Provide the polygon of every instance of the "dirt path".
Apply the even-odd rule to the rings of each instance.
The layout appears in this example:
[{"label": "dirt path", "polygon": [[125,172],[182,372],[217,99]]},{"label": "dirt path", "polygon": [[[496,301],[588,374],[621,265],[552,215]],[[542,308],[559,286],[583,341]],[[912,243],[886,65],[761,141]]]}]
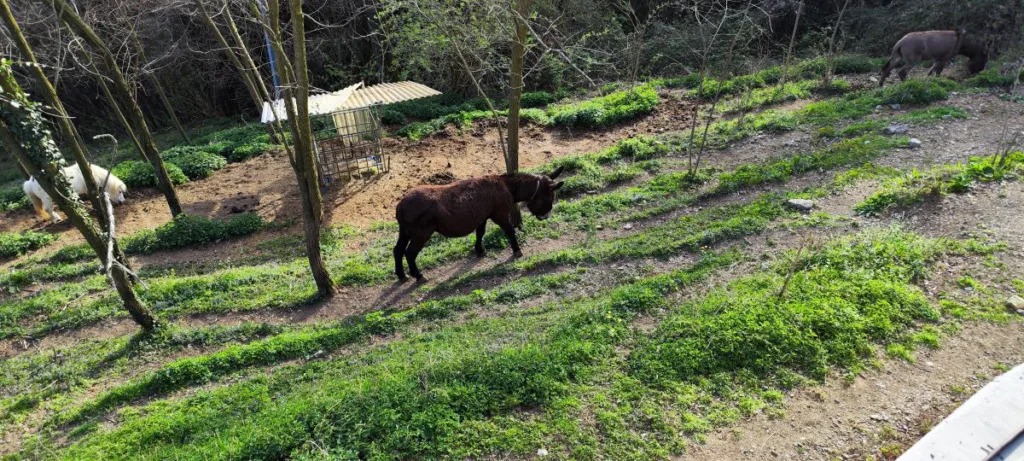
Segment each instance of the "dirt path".
[{"label": "dirt path", "polygon": [[984,385],[996,372],[992,367],[998,363],[1017,364],[1024,360],[1024,325],[1018,322],[1007,326],[971,325],[956,336],[945,341],[939,350],[918,352],[917,363],[889,359],[881,370],[865,372],[849,386],[841,378],[831,377],[825,385],[803,388],[787,396],[785,417],[775,420],[759,416],[726,430],[710,435],[705,445],[691,445],[689,453],[681,458],[687,460],[811,460],[866,459],[869,455],[879,459],[895,459],[880,456],[881,446],[905,447],[910,445],[955,408],[958,402]]}]

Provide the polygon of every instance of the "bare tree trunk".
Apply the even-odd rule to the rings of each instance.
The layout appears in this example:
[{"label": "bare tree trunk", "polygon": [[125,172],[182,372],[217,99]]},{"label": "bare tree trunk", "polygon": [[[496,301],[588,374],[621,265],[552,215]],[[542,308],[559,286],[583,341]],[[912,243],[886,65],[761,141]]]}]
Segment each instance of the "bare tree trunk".
[{"label": "bare tree trunk", "polygon": [[515,35],[512,42],[511,52],[509,113],[508,118],[508,150],[505,160],[507,173],[516,173],[519,169],[519,134],[521,99],[523,84],[523,74],[525,47],[528,31],[526,23],[534,0],[518,0],[515,4],[513,11],[513,16]]},{"label": "bare tree trunk", "polygon": [[[0,62],[0,88],[6,96],[0,100],[0,142],[10,150],[24,168],[29,172],[80,232],[106,267],[108,263],[107,243],[102,232],[90,218],[74,193],[58,162],[61,158],[61,154],[52,139],[35,104],[29,101],[15,81],[9,65]],[[115,244],[111,254],[117,263],[110,265],[110,278],[134,321],[148,331],[158,326],[156,319],[136,295],[130,276],[126,258]]]},{"label": "bare tree trunk", "polygon": [[[47,103],[52,107],[55,114],[56,124],[60,129],[68,147],[80,168],[86,184],[88,195],[101,224],[105,226],[107,215],[104,202],[100,197],[84,145],[81,141],[81,137],[76,128],[72,125],[64,107],[58,97],[55,89],[36,59],[34,53],[28,43],[14,17],[7,0],[0,0],[0,15],[8,31],[10,37],[20,51],[32,74],[36,91],[44,97]],[[18,163],[27,179],[29,175],[25,166]]]},{"label": "bare tree trunk", "polygon": [[[159,97],[166,111],[185,142],[191,145],[191,140],[174,110],[173,106],[166,94],[160,81],[155,72],[145,72],[143,68],[143,72],[147,74]],[[145,53],[144,48],[133,31],[131,31],[131,38],[142,63],[148,63]]]},{"label": "bare tree trunk", "polygon": [[834,47],[837,34],[841,26],[843,16],[850,0],[845,0],[837,19],[835,27],[832,32],[829,42],[829,46],[826,58],[826,64],[823,79],[823,87],[827,88],[831,84],[832,74],[832,63],[834,51]]},{"label": "bare tree trunk", "polygon": [[170,179],[144,115],[137,102],[132,96],[132,92],[112,53],[106,45],[85,21],[63,0],[40,0],[49,4],[68,27],[89,44],[92,49],[104,62],[107,73],[113,83],[112,91],[120,104],[125,118],[134,130],[143,149],[139,154],[152,165],[158,181],[158,187],[167,200],[172,216],[176,216],[182,213],[182,207]]},{"label": "bare tree trunk", "polygon": [[791,36],[784,64],[782,78],[781,76],[779,88],[780,92],[786,83],[788,76],[789,68],[793,49],[798,29],[801,16],[803,11],[804,5],[803,1],[801,1],[798,6],[796,17]]}]

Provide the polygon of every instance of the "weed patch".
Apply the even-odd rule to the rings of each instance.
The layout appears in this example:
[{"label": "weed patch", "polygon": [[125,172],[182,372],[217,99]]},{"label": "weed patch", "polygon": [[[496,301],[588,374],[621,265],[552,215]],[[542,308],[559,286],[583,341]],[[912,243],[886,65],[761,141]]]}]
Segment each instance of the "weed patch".
[{"label": "weed patch", "polygon": [[600,97],[574,104],[553,107],[547,110],[553,125],[562,127],[591,128],[609,125],[651,113],[659,101],[658,93],[649,84],[628,90],[619,91]]},{"label": "weed patch", "polygon": [[921,290],[907,281],[928,277],[927,265],[948,248],[943,242],[929,240],[898,230],[892,229],[841,240],[802,260],[799,271],[786,283],[785,273],[755,275],[736,281],[698,301],[682,306],[657,329],[629,358],[634,375],[646,382],[660,384],[682,381],[693,382],[722,373],[769,378],[784,385],[789,374],[821,380],[832,366],[857,372],[872,355],[874,345],[901,345],[917,322],[939,320],[939,312],[931,307]]},{"label": "weed patch", "polygon": [[855,206],[855,211],[863,215],[877,215],[891,209],[896,209],[922,202],[930,198],[936,198],[948,193],[964,193],[973,189],[978,182],[989,182],[1015,179],[1024,173],[1024,153],[1016,152],[1003,156],[993,156],[982,158],[972,158],[966,164],[962,163],[951,166],[940,166],[926,172],[915,170],[908,175],[894,180],[864,201]]}]

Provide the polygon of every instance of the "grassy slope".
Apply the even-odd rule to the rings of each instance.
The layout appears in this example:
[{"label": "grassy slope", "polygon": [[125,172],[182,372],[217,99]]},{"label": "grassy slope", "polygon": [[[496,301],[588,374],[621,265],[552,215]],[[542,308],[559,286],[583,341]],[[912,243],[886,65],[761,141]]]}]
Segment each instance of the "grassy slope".
[{"label": "grassy slope", "polygon": [[[528,454],[536,443],[559,438],[580,442],[580,450],[657,454],[680,449],[681,439],[641,441],[631,432],[636,424],[663,424],[693,435],[767,405],[777,405],[780,396],[772,390],[745,395],[729,405],[705,407],[706,412],[675,415],[675,421],[647,421],[657,405],[637,415],[634,407],[606,404],[609,395],[626,402],[651,394],[663,397],[708,393],[708,389],[690,389],[691,383],[676,384],[667,394],[662,389],[667,383],[644,383],[632,396],[619,395],[638,378],[624,358],[609,351],[636,340],[627,325],[630,318],[653,309],[673,308],[661,304],[663,295],[707,275],[722,259],[712,256],[696,268],[616,288],[610,292],[560,305],[546,305],[494,319],[472,321],[428,334],[396,317],[368,317],[363,325],[370,332],[402,331],[406,339],[381,349],[358,354],[361,358],[312,363],[282,370],[270,379],[254,379],[183,402],[148,408],[144,413],[121,412],[122,427],[113,433],[87,437],[74,453],[81,455],[131,450],[135,443],[156,444],[155,457],[225,449],[239,457],[311,452],[305,442],[311,432],[325,435],[329,445],[355,447],[362,457],[377,453],[385,457],[418,452],[460,456],[499,451]],[[571,264],[674,254],[681,248],[698,249],[708,236],[723,235],[726,239],[761,230],[781,211],[769,197],[756,201],[657,227],[629,239],[638,250],[611,242],[591,252],[589,248],[563,250],[522,262],[513,270],[527,270],[539,264]],[[161,375],[189,386],[233,373],[232,361],[253,357],[255,363],[273,363],[285,358],[316,354],[319,346],[337,347],[337,343],[306,342],[299,348],[280,347],[289,336],[275,335],[276,340],[252,343],[251,349],[227,349],[204,371],[185,361]],[[804,171],[805,162],[784,159],[719,176],[712,190],[722,195],[744,186],[783,181]],[[670,176],[658,176],[645,191],[650,209],[671,210],[673,197],[685,184]],[[807,157],[810,165],[824,161],[823,167],[840,167],[878,154],[844,156],[834,153]],[[616,211],[628,208],[612,192],[564,204],[566,215],[583,217],[582,207],[572,210],[573,203],[602,200]],[[602,410],[607,427],[573,427],[571,422],[585,404],[589,411]],[[164,381],[141,380],[118,391],[130,397],[134,385],[138,396],[175,389]],[[185,429],[198,431],[223,429],[229,435],[215,439],[191,438],[189,446],[175,447],[182,439],[173,434]],[[239,410],[239,399],[252,398],[254,414],[230,412],[231,416],[207,422],[200,416],[206,411]],[[287,421],[322,413],[328,422],[308,427],[279,427]],[[371,417],[359,431],[346,425],[352,411],[368,411]],[[523,406],[545,408],[539,421],[517,413]],[[331,329],[286,333],[300,342]],[[338,383],[323,394],[323,376],[336,376]],[[183,301],[203,294],[203,290],[183,292]],[[92,422],[77,430],[78,436],[96,429]],[[365,394],[365,385],[384,391]],[[595,393],[593,386],[612,386]],[[541,234],[552,229],[533,229]]]}]

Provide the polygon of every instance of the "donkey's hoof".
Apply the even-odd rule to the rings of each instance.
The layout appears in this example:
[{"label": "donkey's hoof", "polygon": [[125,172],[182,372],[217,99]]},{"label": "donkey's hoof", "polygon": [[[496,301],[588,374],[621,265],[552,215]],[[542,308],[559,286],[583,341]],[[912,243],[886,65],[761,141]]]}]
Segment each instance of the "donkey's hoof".
[{"label": "donkey's hoof", "polygon": [[403,283],[409,279],[403,274],[399,275],[397,275],[397,282],[399,283]]},{"label": "donkey's hoof", "polygon": [[486,252],[482,250],[478,250],[480,251],[476,251],[475,254],[478,258],[482,258],[486,256]]},{"label": "donkey's hoof", "polygon": [[517,251],[513,253],[513,258],[518,258],[516,259],[523,257],[523,253],[521,251]]},{"label": "donkey's hoof", "polygon": [[417,285],[418,284],[421,284],[427,282],[427,279],[421,274],[417,276],[415,276]]}]

